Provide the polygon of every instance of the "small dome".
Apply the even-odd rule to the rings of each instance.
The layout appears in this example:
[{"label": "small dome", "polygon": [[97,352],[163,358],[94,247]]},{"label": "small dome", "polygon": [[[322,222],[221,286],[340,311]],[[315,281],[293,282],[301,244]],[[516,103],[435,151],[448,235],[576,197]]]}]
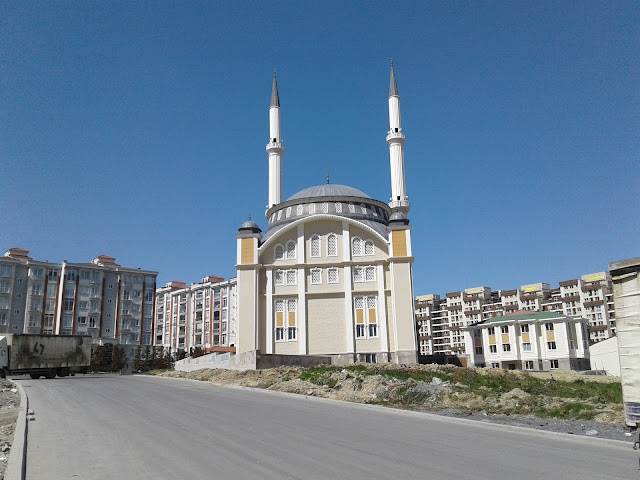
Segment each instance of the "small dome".
[{"label": "small dome", "polygon": [[257,224],[257,223],[252,220],[247,220],[240,226],[239,230],[240,230],[261,231],[260,227]]},{"label": "small dome", "polygon": [[287,199],[290,200],[317,197],[334,197],[343,196],[367,198],[371,198],[369,195],[355,188],[349,186],[337,184],[323,184],[304,188]]}]

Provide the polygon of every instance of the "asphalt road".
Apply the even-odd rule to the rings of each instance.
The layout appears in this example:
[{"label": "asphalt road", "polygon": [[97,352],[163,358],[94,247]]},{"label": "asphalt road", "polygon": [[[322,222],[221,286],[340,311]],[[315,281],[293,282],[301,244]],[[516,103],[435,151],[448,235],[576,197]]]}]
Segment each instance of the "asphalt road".
[{"label": "asphalt road", "polygon": [[37,419],[29,423],[27,478],[31,480],[86,479],[92,480],[225,478],[292,479],[546,479],[639,479],[637,454],[630,447],[597,439],[569,436],[420,414],[334,402],[263,391],[252,391],[216,387],[200,382],[133,376],[77,376],[50,380],[21,380]]}]

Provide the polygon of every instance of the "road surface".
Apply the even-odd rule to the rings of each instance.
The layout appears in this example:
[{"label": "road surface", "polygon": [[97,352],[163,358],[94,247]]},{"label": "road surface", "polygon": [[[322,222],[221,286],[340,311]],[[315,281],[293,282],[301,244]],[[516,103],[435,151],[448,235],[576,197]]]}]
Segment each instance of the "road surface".
[{"label": "road surface", "polygon": [[200,382],[137,376],[111,376],[103,375],[22,381],[36,419],[29,423],[27,478],[32,480],[82,479],[93,480],[126,479],[147,480],[204,478],[269,479],[491,479],[634,479],[639,477],[637,454],[628,447],[604,441],[486,424],[315,399],[263,391],[254,391],[216,387]]}]

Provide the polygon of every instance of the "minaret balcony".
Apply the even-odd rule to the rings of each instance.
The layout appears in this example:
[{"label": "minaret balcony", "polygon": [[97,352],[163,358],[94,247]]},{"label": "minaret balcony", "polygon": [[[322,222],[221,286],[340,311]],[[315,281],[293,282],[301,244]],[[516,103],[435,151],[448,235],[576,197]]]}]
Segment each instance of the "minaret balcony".
[{"label": "minaret balcony", "polygon": [[269,142],[266,146],[267,153],[273,151],[277,153],[278,152],[282,151],[284,145],[280,142],[275,141],[273,142]]},{"label": "minaret balcony", "polygon": [[389,131],[386,137],[386,141],[389,143],[404,143],[405,139],[404,132],[403,134],[402,129],[400,129],[394,130],[396,129]]}]

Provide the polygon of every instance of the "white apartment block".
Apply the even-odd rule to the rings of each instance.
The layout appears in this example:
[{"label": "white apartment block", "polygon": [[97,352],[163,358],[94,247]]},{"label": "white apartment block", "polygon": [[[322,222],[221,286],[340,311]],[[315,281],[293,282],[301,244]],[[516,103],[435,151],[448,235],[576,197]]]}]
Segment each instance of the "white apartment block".
[{"label": "white apartment block", "polygon": [[521,286],[517,289],[491,291],[489,287],[477,287],[448,293],[442,298],[436,294],[421,295],[417,297],[415,305],[418,334],[418,347],[420,355],[456,355],[468,353],[465,344],[461,328],[465,327],[496,316],[522,311],[539,311],[559,313],[572,317],[583,317],[588,320],[589,342],[595,343],[615,335],[616,329],[611,280],[606,271],[584,275],[580,278],[560,282],[558,287],[552,288],[546,283],[540,282]]},{"label": "white apartment block", "polygon": [[559,312],[545,311],[528,311],[521,313],[496,316],[464,328],[465,343],[470,366],[498,368],[509,370],[545,371],[562,370],[586,370],[590,369],[589,358],[589,346],[587,338],[587,319],[578,317],[567,316]]},{"label": "white apartment block", "polygon": [[100,255],[88,263],[52,263],[31,258],[27,249],[11,248],[0,259],[0,333],[65,334],[90,335],[96,343],[110,343],[151,345],[154,313],[154,296],[157,272],[148,271],[120,266],[112,256]]},{"label": "white apartment block", "polygon": [[190,286],[183,282],[176,281],[170,282],[156,291],[156,321],[154,345],[168,347],[172,351],[182,350],[189,352],[192,348],[199,347],[208,352],[219,352],[234,351],[236,341],[237,307],[236,279],[226,280],[217,276],[209,276]]}]

